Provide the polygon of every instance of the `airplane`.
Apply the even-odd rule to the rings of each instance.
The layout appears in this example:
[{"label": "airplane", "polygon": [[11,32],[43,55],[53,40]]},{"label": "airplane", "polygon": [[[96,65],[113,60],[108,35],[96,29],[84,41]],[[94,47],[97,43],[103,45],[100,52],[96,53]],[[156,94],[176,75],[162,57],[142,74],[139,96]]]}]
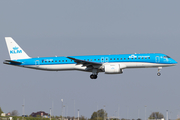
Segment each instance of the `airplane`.
[{"label": "airplane", "polygon": [[161,76],[160,70],[164,67],[174,66],[178,63],[175,60],[164,54],[159,53],[155,53],[129,54],[124,54],[104,55],[95,55],[75,56],[64,56],[44,57],[39,57],[33,58],[29,57],[19,45],[10,37],[5,37],[6,45],[7,43],[8,52],[10,56],[10,60],[6,60],[2,63],[6,64],[20,67],[49,71],[58,71],[75,70],[89,72],[93,72],[90,76],[91,79],[96,79],[98,74],[98,73],[103,72],[106,74],[122,74],[124,69],[135,68],[158,68],[157,76]]}]

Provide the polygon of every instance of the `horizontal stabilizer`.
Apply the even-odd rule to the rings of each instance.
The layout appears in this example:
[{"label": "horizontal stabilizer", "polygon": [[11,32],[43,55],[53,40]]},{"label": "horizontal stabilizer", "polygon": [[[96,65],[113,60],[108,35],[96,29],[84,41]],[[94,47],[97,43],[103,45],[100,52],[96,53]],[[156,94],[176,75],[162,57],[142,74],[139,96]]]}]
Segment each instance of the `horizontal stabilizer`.
[{"label": "horizontal stabilizer", "polygon": [[12,63],[17,64],[23,64],[21,62],[10,60],[5,60],[4,64]]}]

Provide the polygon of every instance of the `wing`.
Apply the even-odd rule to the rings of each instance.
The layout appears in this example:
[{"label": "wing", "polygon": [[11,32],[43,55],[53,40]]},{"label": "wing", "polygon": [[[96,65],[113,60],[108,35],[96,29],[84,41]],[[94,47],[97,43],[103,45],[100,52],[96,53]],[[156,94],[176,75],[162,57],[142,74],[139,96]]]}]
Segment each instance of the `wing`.
[{"label": "wing", "polygon": [[72,60],[74,60],[74,62],[76,62],[78,64],[83,64],[83,66],[97,65],[102,65],[102,63],[93,62],[89,61],[82,60],[71,57],[67,56],[69,57],[66,57]]}]

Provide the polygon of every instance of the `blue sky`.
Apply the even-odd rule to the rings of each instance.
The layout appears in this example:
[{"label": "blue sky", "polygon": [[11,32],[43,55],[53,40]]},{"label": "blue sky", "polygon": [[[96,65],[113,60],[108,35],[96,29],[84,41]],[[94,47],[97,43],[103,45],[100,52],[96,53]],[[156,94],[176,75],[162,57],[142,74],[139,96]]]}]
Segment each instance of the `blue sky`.
[{"label": "blue sky", "polygon": [[49,1],[45,0],[33,1],[27,1],[20,0],[16,1],[0,1],[0,39],[1,54],[0,74],[1,78],[0,91],[0,106],[5,113],[14,110],[18,110],[22,115],[22,109],[23,99],[25,99],[25,113],[29,115],[33,112],[42,110],[48,113],[53,101],[53,115],[61,115],[61,99],[64,99],[64,104],[66,107],[66,115],[74,116],[74,99],[75,101],[75,116],[77,116],[77,109],[81,109],[79,114],[89,118],[93,112],[105,106],[108,116],[117,116],[118,107],[119,105],[119,116],[122,118],[137,118],[139,113],[140,118],[145,119],[145,106],[147,106],[147,116],[154,111],[159,111],[165,115],[167,109],[171,112],[170,117],[175,119],[180,112],[179,82],[179,65],[172,67],[162,69],[160,78],[156,74],[158,69],[130,69],[124,70],[124,73],[120,75],[107,75],[103,73],[99,74],[97,81],[89,78],[90,73],[74,71],[51,72],[26,69],[5,65],[2,60],[9,59],[7,48],[5,42],[4,37],[12,37],[23,49],[30,57],[45,56],[53,56],[57,55],[61,56],[99,54],[144,53],[163,53],[169,55],[178,62],[180,58],[179,54],[180,50],[179,46],[180,42],[180,24],[179,7],[180,1],[176,0],[171,1],[165,0],[154,0],[148,1],[140,0],[132,1],[118,0],[110,1],[106,0],[92,1],[73,0],[65,1],[59,0]]}]

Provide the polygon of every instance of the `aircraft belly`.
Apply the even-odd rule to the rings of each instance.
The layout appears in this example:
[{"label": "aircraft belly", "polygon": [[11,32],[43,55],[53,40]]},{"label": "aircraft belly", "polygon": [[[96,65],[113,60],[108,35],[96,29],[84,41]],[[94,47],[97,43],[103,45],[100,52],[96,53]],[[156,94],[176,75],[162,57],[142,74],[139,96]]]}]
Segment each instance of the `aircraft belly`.
[{"label": "aircraft belly", "polygon": [[61,65],[41,65],[35,66],[37,65],[29,66],[23,66],[26,67],[34,69],[43,70],[52,71],[56,71],[71,70],[86,70],[86,67],[82,67],[82,65],[70,64],[65,64]]},{"label": "aircraft belly", "polygon": [[172,66],[172,64],[164,64],[152,63],[138,62],[133,62],[131,63],[126,63],[127,68],[145,68],[158,67],[165,67]]}]

